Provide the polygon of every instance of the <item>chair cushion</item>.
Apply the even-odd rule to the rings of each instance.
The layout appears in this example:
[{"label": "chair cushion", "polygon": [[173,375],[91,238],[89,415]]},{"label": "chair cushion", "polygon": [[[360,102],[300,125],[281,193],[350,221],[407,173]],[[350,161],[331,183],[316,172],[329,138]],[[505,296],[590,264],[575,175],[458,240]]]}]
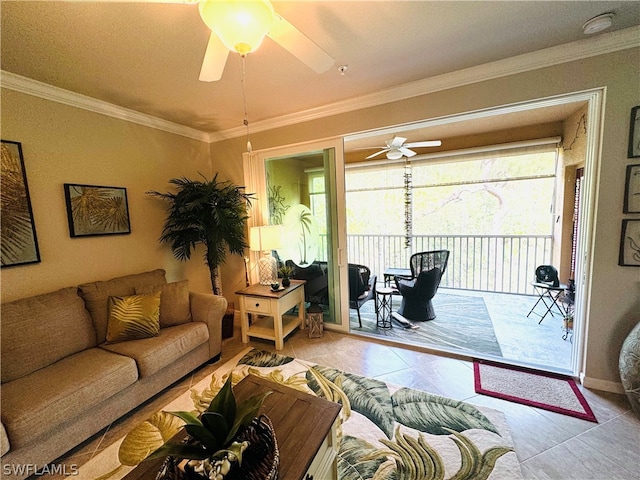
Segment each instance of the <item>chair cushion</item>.
[{"label": "chair cushion", "polygon": [[[189,289],[188,280],[183,280],[178,282],[169,283],[161,287],[160,308],[160,327],[163,328],[191,322],[192,318],[190,306]],[[136,294],[152,293],[151,287],[146,286],[144,287],[136,287]]]},{"label": "chair cushion", "polygon": [[100,348],[132,358],[136,361],[141,378],[150,376],[180,358],[200,345],[208,342],[209,332],[204,322],[189,322],[191,323],[160,329],[159,335],[155,337],[112,344],[103,344]]},{"label": "chair cushion", "polygon": [[109,315],[106,339],[108,343],[114,343],[129,340],[152,337],[158,335],[160,327],[159,319],[160,313],[160,291],[155,293],[135,295],[123,297],[109,297]]},{"label": "chair cushion", "polygon": [[91,315],[96,331],[98,344],[104,343],[106,337],[108,318],[108,305],[109,297],[114,296],[127,296],[136,294],[135,289],[145,286],[156,287],[152,291],[159,290],[162,285],[166,284],[165,271],[161,269],[154,270],[154,271],[114,278],[106,281],[101,281],[85,284],[79,286],[80,296],[84,299],[87,309]]},{"label": "chair cushion", "polygon": [[40,438],[67,421],[85,415],[91,415],[91,408],[134,383],[139,378],[134,359],[111,353],[99,348],[92,348],[61,360],[47,367],[14,381],[2,385],[2,422],[7,430],[12,449],[17,449]]},{"label": "chair cushion", "polygon": [[96,332],[84,304],[75,287],[70,287],[53,292],[2,304],[1,339],[1,379],[2,383],[11,381],[32,373],[68,356],[97,345]]}]

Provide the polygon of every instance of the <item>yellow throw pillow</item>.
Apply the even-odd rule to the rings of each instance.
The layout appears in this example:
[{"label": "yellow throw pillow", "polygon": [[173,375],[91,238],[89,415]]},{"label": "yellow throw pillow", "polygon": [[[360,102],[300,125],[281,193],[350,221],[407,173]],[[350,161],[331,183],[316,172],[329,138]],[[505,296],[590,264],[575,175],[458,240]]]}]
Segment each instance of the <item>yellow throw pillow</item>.
[{"label": "yellow throw pillow", "polygon": [[114,343],[129,340],[158,336],[159,330],[160,292],[151,294],[136,295],[121,297],[113,296],[109,298],[109,311],[107,332],[106,339],[107,343]]}]

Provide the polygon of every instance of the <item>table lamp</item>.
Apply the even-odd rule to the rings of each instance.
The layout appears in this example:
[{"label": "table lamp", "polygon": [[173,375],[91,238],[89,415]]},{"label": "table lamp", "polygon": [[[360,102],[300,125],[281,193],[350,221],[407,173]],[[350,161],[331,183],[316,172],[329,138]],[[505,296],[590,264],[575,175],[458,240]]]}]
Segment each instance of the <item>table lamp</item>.
[{"label": "table lamp", "polygon": [[250,249],[254,251],[261,251],[262,255],[258,261],[259,283],[263,285],[270,285],[278,281],[277,272],[277,263],[275,259],[271,254],[271,251],[280,248],[282,245],[283,230],[281,225],[274,226],[262,226],[250,228]]}]

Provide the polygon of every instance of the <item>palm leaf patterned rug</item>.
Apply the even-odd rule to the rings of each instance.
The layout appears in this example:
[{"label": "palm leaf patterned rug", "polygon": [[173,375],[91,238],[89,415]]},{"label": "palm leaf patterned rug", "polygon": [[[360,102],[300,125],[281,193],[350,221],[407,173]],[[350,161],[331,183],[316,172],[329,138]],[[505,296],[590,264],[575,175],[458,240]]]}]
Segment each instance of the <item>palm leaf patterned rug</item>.
[{"label": "palm leaf patterned rug", "polygon": [[504,416],[501,412],[413,389],[389,385],[384,382],[290,357],[248,348],[216,370],[212,376],[195,385],[192,389],[134,428],[124,437],[80,468],[79,476],[83,478],[116,480],[121,478],[182,427],[182,421],[164,411],[185,410],[203,412],[231,373],[234,386],[250,373],[341,404],[339,436],[338,471],[340,480],[464,480],[514,480],[521,479],[522,475]]}]

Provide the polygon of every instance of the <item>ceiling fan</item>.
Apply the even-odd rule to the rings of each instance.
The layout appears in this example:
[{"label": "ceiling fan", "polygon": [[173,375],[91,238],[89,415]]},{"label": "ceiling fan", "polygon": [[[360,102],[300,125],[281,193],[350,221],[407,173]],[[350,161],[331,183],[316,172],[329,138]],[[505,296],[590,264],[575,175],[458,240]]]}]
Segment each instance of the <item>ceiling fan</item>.
[{"label": "ceiling fan", "polygon": [[[269,0],[95,0],[106,2],[161,3],[199,4],[199,12],[203,21],[211,31],[199,77],[201,81],[211,82],[220,80],[230,51],[238,52],[242,57],[256,50],[266,35],[318,73],[324,73],[335,63],[334,59],[308,37],[275,11]],[[92,0],[69,0],[82,2]]]},{"label": "ceiling fan", "polygon": [[207,47],[199,79],[203,81],[216,81],[221,78],[229,51],[234,51],[243,56],[257,49],[266,35],[291,53],[317,73],[324,73],[334,64],[334,60],[322,49],[283,17],[275,12],[269,0],[191,0],[199,3],[199,9],[202,20],[212,32]]},{"label": "ceiling fan", "polygon": [[229,52],[234,51],[244,56],[258,48],[266,35],[287,50],[317,73],[325,73],[334,63],[334,59],[330,56],[315,43],[275,11],[269,0],[128,0],[143,3],[178,3],[199,4],[199,12],[203,21],[211,31],[199,77],[200,80],[210,82],[219,80],[222,76]]},{"label": "ceiling fan", "polygon": [[398,160],[404,156],[408,158],[415,156],[417,154],[410,148],[425,147],[434,147],[442,145],[440,140],[432,141],[422,141],[418,142],[404,143],[407,139],[403,137],[395,136],[393,139],[385,141],[386,147],[364,147],[360,149],[364,149],[379,148],[379,151],[366,157],[366,159],[371,159],[383,153],[386,153],[386,157],[391,160]]}]

